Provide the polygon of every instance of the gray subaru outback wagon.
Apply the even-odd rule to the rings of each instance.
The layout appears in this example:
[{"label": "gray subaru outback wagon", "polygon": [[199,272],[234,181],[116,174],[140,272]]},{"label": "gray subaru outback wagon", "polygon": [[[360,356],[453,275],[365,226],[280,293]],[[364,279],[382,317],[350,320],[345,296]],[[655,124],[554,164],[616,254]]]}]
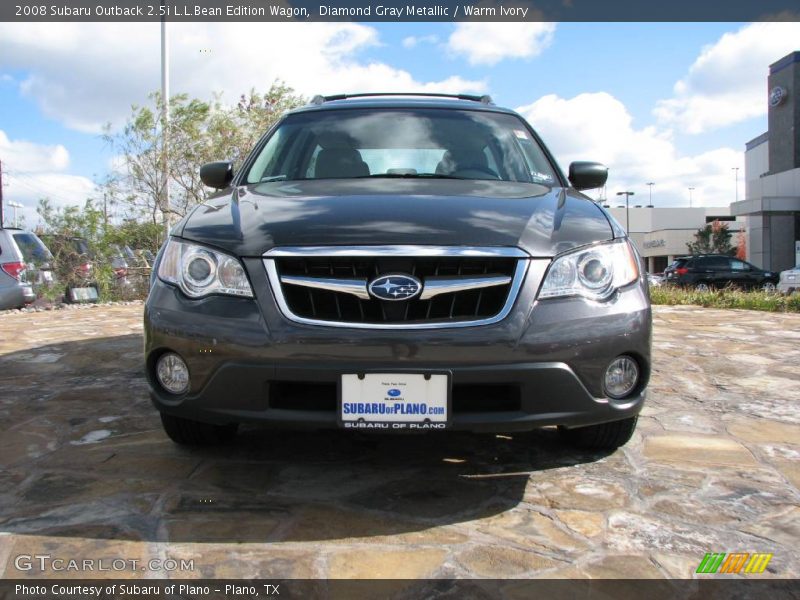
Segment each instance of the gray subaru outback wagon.
[{"label": "gray subaru outback wagon", "polygon": [[494,106],[487,97],[430,95],[359,94],[315,98],[309,105],[286,114],[260,141],[237,173],[227,161],[208,164],[200,169],[203,182],[218,191],[176,225],[158,256],[144,317],[146,374],[167,435],[180,444],[205,444],[231,439],[241,422],[261,422],[280,427],[339,428],[370,432],[519,431],[557,425],[568,441],[587,448],[616,448],[631,439],[650,373],[651,308],[639,256],[616,220],[580,191],[604,186],[608,169],[594,162],[574,162],[566,178],[532,127],[515,112]]}]

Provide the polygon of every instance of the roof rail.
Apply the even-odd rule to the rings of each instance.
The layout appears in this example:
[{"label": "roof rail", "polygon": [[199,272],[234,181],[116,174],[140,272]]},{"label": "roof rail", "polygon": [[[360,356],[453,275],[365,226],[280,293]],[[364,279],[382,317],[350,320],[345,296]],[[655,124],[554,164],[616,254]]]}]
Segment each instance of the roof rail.
[{"label": "roof rail", "polygon": [[316,95],[311,99],[310,104],[315,105],[320,105],[326,102],[356,98],[392,96],[434,97],[439,98],[452,98],[477,102],[488,105],[494,105],[491,96],[487,95],[454,94],[436,93],[411,92],[407,93],[399,92],[376,92],[374,93],[340,94],[327,96],[321,95]]}]

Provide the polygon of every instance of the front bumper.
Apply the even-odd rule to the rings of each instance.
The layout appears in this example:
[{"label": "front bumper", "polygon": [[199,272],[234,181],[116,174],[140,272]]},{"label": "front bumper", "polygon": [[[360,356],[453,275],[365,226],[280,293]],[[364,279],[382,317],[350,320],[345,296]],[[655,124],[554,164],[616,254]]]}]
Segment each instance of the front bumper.
[{"label": "front bumper", "polygon": [[[581,426],[623,419],[638,414],[642,407],[650,371],[651,312],[645,283],[641,279],[601,304],[577,298],[554,299],[535,303],[535,290],[523,288],[510,315],[496,324],[456,329],[410,330],[380,330],[337,328],[297,324],[280,314],[259,261],[251,265],[245,261],[256,295],[255,299],[216,296],[191,301],[177,289],[156,279],[144,310],[146,370],[154,404],[160,411],[195,420],[213,423],[256,421],[282,426],[320,428],[337,426],[337,388],[342,374],[365,372],[449,372],[452,377],[452,429],[483,431],[516,431],[551,425]],[[642,374],[640,384],[631,396],[622,400],[607,399],[602,392],[602,377],[609,362],[621,354],[631,355],[639,362]],[[189,366],[191,382],[189,391],[181,397],[166,393],[153,376],[156,359],[166,350],[179,353]]]}]

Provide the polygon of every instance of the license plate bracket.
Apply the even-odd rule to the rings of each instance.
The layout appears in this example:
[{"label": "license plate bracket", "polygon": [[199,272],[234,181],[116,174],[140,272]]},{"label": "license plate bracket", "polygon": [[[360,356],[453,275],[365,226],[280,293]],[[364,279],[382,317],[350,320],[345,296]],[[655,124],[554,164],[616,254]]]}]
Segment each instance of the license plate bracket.
[{"label": "license plate bracket", "polygon": [[341,375],[338,388],[337,419],[340,427],[354,430],[397,431],[409,430],[416,431],[448,429],[452,420],[451,373],[446,371],[411,372],[397,371],[349,373]]}]

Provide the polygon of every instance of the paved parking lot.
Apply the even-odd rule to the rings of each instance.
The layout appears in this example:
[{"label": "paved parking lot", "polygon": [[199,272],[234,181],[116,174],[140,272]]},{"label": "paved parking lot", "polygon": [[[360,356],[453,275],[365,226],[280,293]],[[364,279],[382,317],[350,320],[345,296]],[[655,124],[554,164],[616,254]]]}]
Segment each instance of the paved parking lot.
[{"label": "paved parking lot", "polygon": [[[0,316],[0,577],[88,575],[17,559],[38,554],[64,559],[127,560],[122,571],[88,573],[95,576],[260,577],[690,577],[706,552],[774,552],[766,577],[800,577],[800,316],[662,306],[655,311],[655,368],[649,400],[635,437],[627,447],[609,455],[575,452],[561,447],[553,430],[511,436],[438,434],[410,437],[355,437],[346,432],[286,433],[246,429],[233,446],[200,450],[184,450],[167,441],[148,399],[141,371],[141,305],[100,307]],[[151,561],[194,559],[193,568],[167,572]]]}]

